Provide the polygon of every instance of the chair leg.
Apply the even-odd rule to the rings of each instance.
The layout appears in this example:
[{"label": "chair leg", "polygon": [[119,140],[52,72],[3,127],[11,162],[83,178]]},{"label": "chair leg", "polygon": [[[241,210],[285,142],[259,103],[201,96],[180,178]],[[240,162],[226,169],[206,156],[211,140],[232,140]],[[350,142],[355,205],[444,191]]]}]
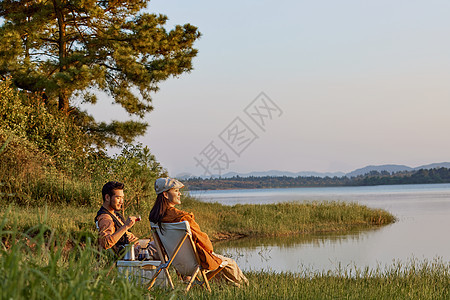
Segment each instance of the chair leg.
[{"label": "chair leg", "polygon": [[152,278],[149,284],[148,285],[147,289],[150,290],[153,286],[156,281],[156,280],[158,276],[161,272],[163,270],[166,277],[172,290],[176,289],[174,287],[174,286],[173,282],[171,278],[168,270],[166,269],[168,268],[160,268],[162,269],[158,269]]},{"label": "chair leg", "polygon": [[173,282],[169,273],[169,271],[166,267],[164,270],[168,281],[169,281],[169,284],[172,290],[176,289],[174,287],[174,286]]},{"label": "chair leg", "polygon": [[193,274],[191,275],[191,279],[189,281],[185,290],[186,294],[188,292],[192,285],[192,284],[196,278],[198,273],[200,269],[198,266],[197,268]]},{"label": "chair leg", "polygon": [[199,272],[201,272],[204,282],[209,293],[210,292],[211,294],[211,288],[210,288],[208,276],[206,274],[204,269],[203,269]]},{"label": "chair leg", "polygon": [[158,275],[160,274],[161,270],[162,269],[158,269],[153,276],[149,284],[148,285],[147,289],[150,290],[153,286],[156,281]]}]

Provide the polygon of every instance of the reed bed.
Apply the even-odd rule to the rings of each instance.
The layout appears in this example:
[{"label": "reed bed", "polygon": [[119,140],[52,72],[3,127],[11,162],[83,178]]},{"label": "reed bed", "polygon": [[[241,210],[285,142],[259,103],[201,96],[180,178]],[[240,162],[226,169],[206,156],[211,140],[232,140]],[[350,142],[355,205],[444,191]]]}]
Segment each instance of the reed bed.
[{"label": "reed bed", "polygon": [[211,237],[218,239],[222,237],[263,236],[277,236],[326,232],[346,231],[357,228],[367,228],[385,225],[395,222],[395,217],[385,210],[372,208],[354,203],[318,201],[312,202],[297,202],[257,205],[252,204],[227,206],[216,203],[203,203],[187,197],[182,200],[181,209],[194,212],[196,219],[204,230],[209,233]]}]

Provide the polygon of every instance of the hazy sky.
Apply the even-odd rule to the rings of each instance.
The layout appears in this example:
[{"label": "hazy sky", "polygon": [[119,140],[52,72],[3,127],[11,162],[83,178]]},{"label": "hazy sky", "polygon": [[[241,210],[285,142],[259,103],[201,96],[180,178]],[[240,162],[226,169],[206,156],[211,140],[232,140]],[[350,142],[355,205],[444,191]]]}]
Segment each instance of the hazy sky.
[{"label": "hazy sky", "polygon": [[[289,171],[349,171],[363,166],[392,163],[413,166],[450,160],[450,141],[448,133],[450,124],[450,1],[383,0],[371,1],[216,1],[156,0],[149,3],[148,11],[166,14],[169,18],[169,29],[176,24],[190,23],[198,27],[203,35],[196,45],[199,50],[192,73],[164,82],[154,97],[155,110],[145,118],[150,124],[148,133],[138,140],[148,146],[172,176],[186,171],[200,176],[207,170],[214,173],[262,171],[274,169]],[[111,106],[109,101],[95,110],[98,117],[105,120],[122,119],[126,114]]]}]

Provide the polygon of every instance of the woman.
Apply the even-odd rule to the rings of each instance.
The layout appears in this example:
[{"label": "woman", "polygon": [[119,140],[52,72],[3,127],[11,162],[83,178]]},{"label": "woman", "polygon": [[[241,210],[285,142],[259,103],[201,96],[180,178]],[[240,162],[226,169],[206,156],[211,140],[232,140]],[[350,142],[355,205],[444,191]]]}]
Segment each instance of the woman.
[{"label": "woman", "polygon": [[175,208],[175,205],[181,204],[181,194],[180,189],[184,187],[182,183],[175,179],[169,178],[158,178],[155,183],[155,190],[157,194],[157,198],[149,216],[149,221],[159,225],[162,223],[172,223],[184,221],[188,221],[191,229],[193,241],[195,243],[202,267],[208,270],[214,270],[218,268],[223,261],[228,261],[227,265],[216,277],[221,278],[239,287],[243,284],[248,284],[248,280],[239,268],[234,260],[214,253],[212,244],[207,234],[201,231],[199,226],[195,221],[193,214]]}]

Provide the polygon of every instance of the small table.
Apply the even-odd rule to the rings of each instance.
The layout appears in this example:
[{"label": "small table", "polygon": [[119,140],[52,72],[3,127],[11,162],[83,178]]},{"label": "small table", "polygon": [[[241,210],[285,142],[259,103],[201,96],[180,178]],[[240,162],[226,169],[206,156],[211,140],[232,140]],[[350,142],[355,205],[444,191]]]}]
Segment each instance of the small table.
[{"label": "small table", "polygon": [[[119,260],[116,265],[119,273],[125,276],[130,280],[134,280],[141,285],[145,285],[149,283],[155,273],[157,268],[161,262],[153,260],[148,261],[144,261],[134,260],[133,261]],[[162,287],[167,287],[167,280],[163,271],[158,276],[156,280],[155,285]]]}]

